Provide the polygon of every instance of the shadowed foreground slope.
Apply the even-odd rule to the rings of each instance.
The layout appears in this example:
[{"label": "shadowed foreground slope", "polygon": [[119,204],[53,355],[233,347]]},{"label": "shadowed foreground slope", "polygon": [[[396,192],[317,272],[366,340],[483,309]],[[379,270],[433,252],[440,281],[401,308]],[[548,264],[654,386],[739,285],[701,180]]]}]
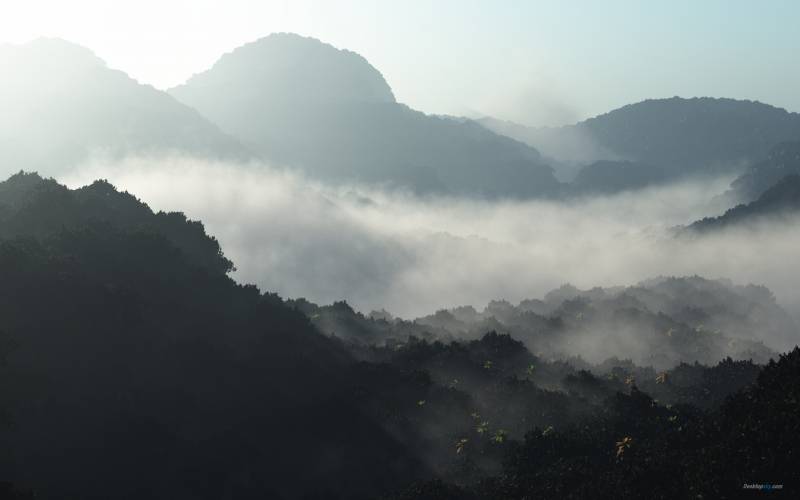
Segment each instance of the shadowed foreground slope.
[{"label": "shadowed foreground slope", "polygon": [[188,222],[181,214],[153,214],[145,205],[101,182],[74,192],[33,175],[20,175],[0,185],[0,329],[5,362],[0,370],[0,407],[2,411],[0,465],[3,478],[34,488],[39,498],[294,498],[314,490],[325,497],[370,497],[393,483],[399,485],[423,469],[407,450],[361,413],[351,399],[358,368],[340,346],[316,332],[303,315],[286,307],[279,298],[233,282],[224,272],[230,265],[199,223]]}]

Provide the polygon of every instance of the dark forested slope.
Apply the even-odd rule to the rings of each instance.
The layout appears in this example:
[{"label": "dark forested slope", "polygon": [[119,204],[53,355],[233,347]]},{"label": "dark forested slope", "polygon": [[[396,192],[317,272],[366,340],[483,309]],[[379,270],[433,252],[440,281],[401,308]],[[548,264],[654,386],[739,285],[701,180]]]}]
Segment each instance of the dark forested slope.
[{"label": "dark forested slope", "polygon": [[[572,499],[595,498],[742,498],[751,494],[785,494],[793,498],[798,490],[800,460],[797,456],[800,403],[800,349],[796,349],[765,366],[753,385],[735,394],[714,410],[702,413],[689,406],[664,406],[634,386],[627,393],[619,392],[606,400],[601,411],[577,425],[568,424],[558,428],[535,428],[509,450],[502,472],[475,485],[463,487],[438,481],[417,484],[391,498],[399,500],[421,499],[430,500],[470,499],[493,500],[555,497]],[[745,485],[761,488],[748,491]]]},{"label": "dark forested slope", "polygon": [[181,214],[153,214],[144,204],[102,182],[73,191],[33,175],[19,175],[0,185],[0,329],[5,360],[0,372],[1,441],[0,478],[34,489],[38,498],[295,498],[314,491],[328,498],[371,497],[391,484],[400,485],[426,468],[354,403],[354,381],[362,379],[358,367],[340,345],[318,333],[302,314],[285,306],[280,299],[234,282],[225,274],[230,265],[199,223],[188,222]]},{"label": "dark forested slope", "polygon": [[72,191],[51,179],[44,179],[38,175],[20,172],[0,184],[0,238],[6,239],[24,237],[40,238],[49,236],[64,230],[78,229],[93,223],[108,223],[118,229],[142,231],[161,235],[182,251],[192,263],[218,273],[227,273],[234,265],[225,258],[216,239],[207,235],[201,222],[187,220],[182,213],[153,213],[148,206],[126,192],[119,192],[106,181],[99,180],[87,186]]}]

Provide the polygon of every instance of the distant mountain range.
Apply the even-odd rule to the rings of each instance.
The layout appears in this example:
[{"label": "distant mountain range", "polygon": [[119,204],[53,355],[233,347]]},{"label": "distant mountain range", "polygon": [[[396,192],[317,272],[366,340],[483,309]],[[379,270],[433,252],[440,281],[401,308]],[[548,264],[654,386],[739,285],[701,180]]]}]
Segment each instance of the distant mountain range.
[{"label": "distant mountain range", "polygon": [[88,49],[57,39],[39,39],[24,45],[0,45],[0,99],[0,173],[4,176],[19,169],[39,171],[51,175],[57,174],[96,155],[113,158],[131,154],[147,154],[178,153],[217,158],[242,158],[253,157],[235,139],[224,133],[193,109],[179,102],[165,93],[146,85],[141,85],[120,71],[110,69]]},{"label": "distant mountain range", "polygon": [[611,193],[669,182],[686,176],[746,171],[731,189],[737,200],[751,201],[786,174],[799,172],[800,115],[757,102],[707,98],[646,100],[570,126],[555,128],[532,128],[491,119],[474,120],[428,115],[397,102],[384,77],[360,55],[312,39],[290,34],[273,34],[224,55],[213,67],[166,93],[138,83],[120,71],[110,69],[88,49],[57,39],[40,39],[25,45],[0,45],[0,67],[5,77],[0,82],[0,175],[24,169],[55,176],[94,157],[113,160],[128,155],[178,154],[211,159],[262,160],[274,165],[302,170],[315,179],[334,182],[359,182],[405,188],[418,192],[487,197],[555,197]]},{"label": "distant mountain range", "polygon": [[312,176],[337,181],[342,179],[410,186],[421,193],[430,191],[493,196],[533,196],[556,193],[559,184],[536,150],[519,142],[495,134],[472,122],[426,115],[397,102],[381,74],[359,55],[332,47],[317,40],[290,34],[275,34],[239,48],[224,56],[209,70],[193,77],[185,84],[170,90],[173,96],[194,108],[270,161],[301,168]]},{"label": "distant mountain range", "polygon": [[[538,149],[543,155],[553,158],[566,177],[574,176],[582,167],[600,160],[636,162],[653,174],[652,181],[659,182],[688,175],[728,173],[742,171],[747,165],[763,160],[778,143],[800,139],[800,115],[758,102],[729,99],[672,97],[668,99],[653,99],[626,106],[576,124],[557,128],[534,128],[492,119],[478,120],[487,128],[524,142]],[[612,189],[618,184],[610,164],[605,164],[610,186],[596,185],[595,190]],[[625,176],[630,164],[623,162],[616,165],[618,176]]]}]

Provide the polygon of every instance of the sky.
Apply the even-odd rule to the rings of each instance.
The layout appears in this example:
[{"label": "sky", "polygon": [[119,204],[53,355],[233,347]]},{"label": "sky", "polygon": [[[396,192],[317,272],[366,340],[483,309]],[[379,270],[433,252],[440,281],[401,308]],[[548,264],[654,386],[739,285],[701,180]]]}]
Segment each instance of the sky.
[{"label": "sky", "polygon": [[427,113],[479,116],[489,115],[530,125],[557,125],[574,122],[645,98],[708,96],[757,100],[800,112],[800,66],[796,59],[800,49],[800,2],[789,0],[744,1],[740,0],[672,0],[668,2],[625,1],[439,0],[368,1],[362,0],[314,1],[230,0],[146,0],[124,1],[94,0],[0,0],[0,42],[22,43],[41,36],[60,37],[89,47],[112,67],[123,70],[137,80],[163,89],[182,83],[193,74],[209,68],[223,53],[273,32],[297,32],[361,54],[381,71],[400,101]]}]

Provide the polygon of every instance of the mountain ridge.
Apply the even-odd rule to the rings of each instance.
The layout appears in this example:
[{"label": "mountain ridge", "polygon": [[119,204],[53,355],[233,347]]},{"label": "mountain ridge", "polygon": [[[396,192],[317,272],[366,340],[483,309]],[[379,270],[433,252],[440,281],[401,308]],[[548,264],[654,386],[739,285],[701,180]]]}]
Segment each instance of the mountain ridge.
[{"label": "mountain ridge", "polygon": [[789,220],[800,212],[800,175],[791,174],[784,177],[762,193],[756,200],[738,205],[728,210],[720,216],[704,218],[689,225],[687,230],[699,233],[705,233],[731,227],[753,227],[759,223],[772,223]]},{"label": "mountain ridge", "polygon": [[244,160],[254,156],[234,138],[224,133],[195,110],[149,85],[140,84],[122,71],[109,68],[105,62],[85,47],[58,38],[43,38],[21,45],[5,45],[0,52],[0,68],[6,70],[0,85],[0,106],[5,110],[0,122],[0,166],[3,177],[18,169],[37,171],[47,175],[60,174],[91,159],[96,155],[112,160],[123,156],[132,155],[175,153],[210,158]]},{"label": "mountain ridge", "polygon": [[318,40],[287,34],[269,36],[242,46],[225,55],[211,68],[169,91],[177,98],[195,109],[271,161],[305,170],[314,176],[337,182],[350,181],[406,186],[420,192],[439,192],[497,197],[521,197],[556,193],[560,186],[536,149],[486,130],[476,124],[428,115],[397,102],[379,71],[355,53],[337,49]]},{"label": "mountain ridge", "polygon": [[478,120],[482,125],[530,144],[562,164],[559,168],[565,169],[567,177],[574,177],[582,167],[597,161],[629,161],[660,168],[652,180],[656,182],[675,180],[685,176],[739,173],[748,165],[762,160],[779,143],[800,138],[800,114],[757,101],[708,97],[676,98],[651,99],[629,104],[574,124],[558,127],[529,127],[488,118]]}]

